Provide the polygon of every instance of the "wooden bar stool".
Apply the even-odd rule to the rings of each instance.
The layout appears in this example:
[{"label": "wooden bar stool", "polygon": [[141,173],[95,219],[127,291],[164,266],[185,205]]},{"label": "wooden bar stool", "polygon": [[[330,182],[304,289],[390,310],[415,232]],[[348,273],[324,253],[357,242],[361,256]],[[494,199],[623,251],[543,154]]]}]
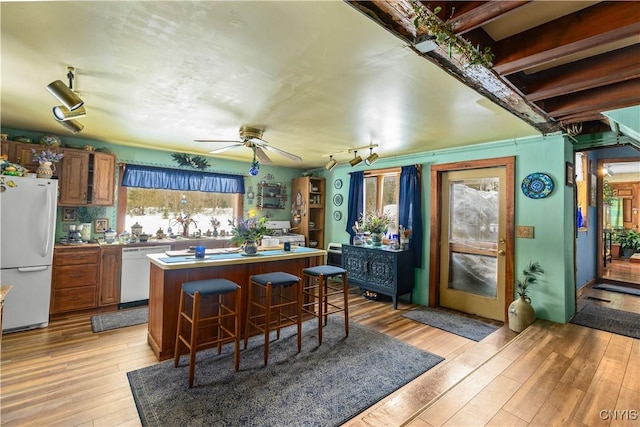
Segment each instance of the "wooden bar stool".
[{"label": "wooden bar stool", "polygon": [[[347,271],[339,267],[328,265],[322,265],[302,269],[302,302],[303,313],[308,313],[318,318],[318,345],[322,345],[322,334],[323,326],[326,326],[328,315],[339,312],[344,312],[345,335],[348,336],[349,332],[348,307],[348,284]],[[342,275],[342,283],[340,286],[331,284],[328,279]],[[337,295],[342,295],[342,302],[338,301]]]},{"label": "wooden bar stool", "polygon": [[247,304],[246,322],[244,342],[244,348],[246,349],[252,326],[264,334],[264,365],[266,366],[268,362],[270,334],[272,330],[276,330],[276,339],[280,339],[280,330],[286,326],[297,325],[297,338],[298,352],[301,352],[301,325],[302,313],[300,277],[284,272],[273,272],[250,276]]},{"label": "wooden bar stool", "polygon": [[[195,359],[197,351],[206,348],[217,346],[220,355],[223,343],[234,341],[234,354],[235,370],[239,371],[239,359],[241,296],[240,286],[228,279],[211,279],[183,283],[180,299],[174,358],[174,365],[177,369],[179,363],[181,342],[189,351],[189,370],[188,374],[189,388],[193,388],[195,367]],[[217,328],[214,337],[202,341],[199,331],[204,328]],[[201,298],[204,302],[207,297],[212,305],[206,309],[208,314],[201,318]],[[190,332],[188,336],[182,332],[184,322],[188,323]],[[231,306],[225,301],[227,297],[233,297],[235,306]],[[191,299],[191,311],[186,311],[187,299]],[[229,317],[233,322],[233,330],[229,326]]]}]

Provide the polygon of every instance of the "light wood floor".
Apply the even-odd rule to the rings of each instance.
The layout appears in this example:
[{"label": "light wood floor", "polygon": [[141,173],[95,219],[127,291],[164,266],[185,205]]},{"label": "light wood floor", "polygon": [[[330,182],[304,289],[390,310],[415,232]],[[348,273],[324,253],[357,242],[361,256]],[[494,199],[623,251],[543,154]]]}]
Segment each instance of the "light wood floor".
[{"label": "light wood floor", "polygon": [[[640,341],[571,324],[563,325],[539,320],[519,336],[504,326],[479,343],[403,318],[402,312],[418,307],[401,302],[397,311],[390,304],[366,300],[354,289],[350,296],[351,319],[446,358],[442,363],[348,422],[348,426],[524,425],[638,425],[639,421],[613,422],[601,419],[599,410],[640,410]],[[146,324],[95,334],[91,333],[89,315],[75,315],[52,322],[48,328],[5,335],[2,340],[1,387],[1,425],[8,426],[139,426],[140,422],[125,372],[157,363],[146,343]],[[621,295],[590,289],[583,297],[594,295],[612,300]]]},{"label": "light wood floor", "polygon": [[640,285],[640,263],[632,262],[628,259],[616,259],[607,264],[604,269],[602,278],[607,281],[614,282],[623,282],[631,284]]}]

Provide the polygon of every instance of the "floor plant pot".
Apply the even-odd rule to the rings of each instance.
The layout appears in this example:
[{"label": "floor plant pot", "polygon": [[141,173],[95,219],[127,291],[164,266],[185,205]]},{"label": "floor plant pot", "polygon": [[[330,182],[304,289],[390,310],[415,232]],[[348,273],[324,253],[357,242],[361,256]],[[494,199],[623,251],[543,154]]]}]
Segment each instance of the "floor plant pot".
[{"label": "floor plant pot", "polygon": [[508,310],[509,316],[509,328],[515,332],[520,333],[535,321],[535,308],[532,306],[528,297],[524,298],[520,297],[511,303]]}]

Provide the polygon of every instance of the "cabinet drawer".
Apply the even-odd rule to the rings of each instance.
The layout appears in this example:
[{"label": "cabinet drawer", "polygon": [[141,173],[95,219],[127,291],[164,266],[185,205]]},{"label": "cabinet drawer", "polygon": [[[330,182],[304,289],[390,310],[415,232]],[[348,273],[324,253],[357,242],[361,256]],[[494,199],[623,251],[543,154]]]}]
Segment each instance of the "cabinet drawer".
[{"label": "cabinet drawer", "polygon": [[95,286],[97,283],[97,264],[92,264],[88,265],[56,266],[54,273],[54,289],[78,287]]},{"label": "cabinet drawer", "polygon": [[58,251],[59,252],[54,253],[54,265],[57,266],[71,265],[84,264],[92,264],[97,265],[98,259],[99,250],[97,248],[90,250],[71,250],[62,252]]},{"label": "cabinet drawer", "polygon": [[96,290],[96,286],[85,286],[87,287],[75,288],[71,288],[59,290],[54,290],[53,295],[52,312],[57,313],[84,309],[88,309],[96,307],[97,303],[96,299],[97,295]]}]

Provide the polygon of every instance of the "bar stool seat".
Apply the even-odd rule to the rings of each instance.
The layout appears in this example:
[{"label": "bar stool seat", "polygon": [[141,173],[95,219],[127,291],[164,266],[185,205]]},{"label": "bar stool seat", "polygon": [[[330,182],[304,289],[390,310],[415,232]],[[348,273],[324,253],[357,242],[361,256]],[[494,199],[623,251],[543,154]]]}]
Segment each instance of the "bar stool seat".
[{"label": "bar stool seat", "polygon": [[[302,269],[302,282],[302,306],[303,314],[310,314],[318,318],[318,345],[322,345],[322,331],[327,322],[328,315],[340,312],[344,312],[345,335],[348,336],[349,332],[348,309],[348,279],[346,270],[337,266],[325,265],[321,265]],[[342,282],[340,286],[330,283],[329,279],[337,276],[342,276]],[[338,295],[342,295],[342,300],[340,303]]]},{"label": "bar stool seat", "polygon": [[[235,370],[239,371],[239,358],[241,295],[240,286],[229,280],[220,278],[187,282],[182,285],[180,298],[174,359],[174,367],[178,367],[180,357],[181,343],[189,350],[189,388],[193,388],[195,368],[195,357],[198,350],[217,346],[218,354],[221,354],[222,344],[234,341],[234,358]],[[212,338],[203,339],[199,332],[204,328],[217,328]],[[231,306],[225,298],[232,296],[234,300],[234,306]],[[191,299],[191,308],[190,312],[186,310],[188,299]],[[201,310],[205,310],[204,298],[210,305],[206,305],[206,315],[201,314]],[[185,323],[189,324],[188,335],[183,331]],[[233,328],[228,324],[233,322]]]},{"label": "bar stool seat", "polygon": [[251,329],[256,329],[264,334],[264,365],[266,366],[268,362],[270,334],[272,330],[276,330],[276,339],[280,339],[280,330],[285,327],[297,324],[297,340],[298,352],[301,352],[301,343],[302,314],[300,277],[284,272],[272,272],[254,275],[250,277],[247,299],[247,306],[244,348],[246,349]]}]

